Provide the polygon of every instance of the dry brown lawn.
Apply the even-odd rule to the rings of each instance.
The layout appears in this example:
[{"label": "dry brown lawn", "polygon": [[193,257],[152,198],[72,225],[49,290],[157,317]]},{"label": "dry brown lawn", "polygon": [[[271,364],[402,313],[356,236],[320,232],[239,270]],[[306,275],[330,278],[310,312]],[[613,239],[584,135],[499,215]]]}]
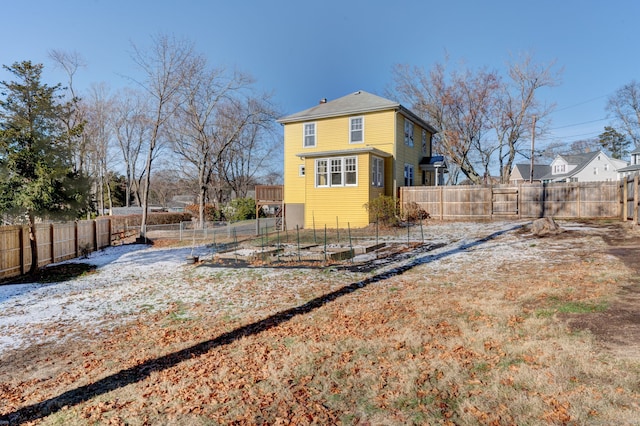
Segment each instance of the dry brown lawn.
[{"label": "dry brown lawn", "polygon": [[[526,227],[497,235],[476,236],[423,254],[388,271],[351,272],[337,268],[277,270],[245,269],[240,280],[223,268],[191,266],[187,276],[194,289],[229,284],[228,302],[214,311],[207,297],[196,303],[174,303],[168,310],[151,311],[98,336],[88,332],[58,344],[41,344],[6,352],[0,358],[0,424],[88,425],[93,424],[136,425],[295,424],[394,425],[417,424],[474,425],[640,425],[640,233],[617,223],[562,223],[565,233],[538,239],[529,234]],[[435,221],[428,230],[438,232]]]}]

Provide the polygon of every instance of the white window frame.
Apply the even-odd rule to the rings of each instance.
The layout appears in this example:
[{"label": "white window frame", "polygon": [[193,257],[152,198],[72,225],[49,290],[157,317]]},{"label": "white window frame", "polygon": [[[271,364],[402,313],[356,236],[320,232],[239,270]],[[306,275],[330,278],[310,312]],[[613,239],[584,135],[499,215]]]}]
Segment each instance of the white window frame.
[{"label": "white window frame", "polygon": [[381,188],[384,187],[384,159],[380,157],[372,156],[372,186]]},{"label": "white window frame", "polygon": [[[315,122],[303,123],[303,148],[311,148],[316,147],[317,143],[317,127]],[[307,142],[307,138],[311,138],[313,144]],[[307,132],[307,129],[313,129],[313,132]]]},{"label": "white window frame", "polygon": [[[338,157],[320,158],[315,160],[315,187],[354,187],[358,185],[358,165],[357,156],[349,156],[347,157]],[[355,183],[347,183],[348,174],[353,174],[355,178]]]},{"label": "white window frame", "polygon": [[304,165],[299,165],[299,171],[298,176],[300,177],[304,177],[305,175],[305,165],[303,164]]},{"label": "white window frame", "polygon": [[414,186],[415,180],[414,166],[411,164],[405,163],[404,166],[404,181],[405,185],[403,186]]},{"label": "white window frame", "polygon": [[[315,159],[315,187],[329,187],[329,163],[328,159],[324,158],[325,159]],[[320,183],[322,182],[321,177],[324,177],[324,184]]]},{"label": "white window frame", "polygon": [[[356,117],[350,117],[349,122],[349,143],[364,143],[364,116],[358,116]],[[354,132],[360,132],[360,140],[354,140]],[[359,119],[359,128],[354,129],[354,124],[356,124]]]},{"label": "white window frame", "polygon": [[356,156],[350,156],[348,157],[344,157],[343,162],[344,163],[343,170],[344,175],[343,180],[345,186],[357,186],[357,177],[358,173],[357,158]]},{"label": "white window frame", "polygon": [[412,147],[414,146],[414,123],[410,120],[406,118],[405,119],[404,127],[405,139],[405,145]]}]

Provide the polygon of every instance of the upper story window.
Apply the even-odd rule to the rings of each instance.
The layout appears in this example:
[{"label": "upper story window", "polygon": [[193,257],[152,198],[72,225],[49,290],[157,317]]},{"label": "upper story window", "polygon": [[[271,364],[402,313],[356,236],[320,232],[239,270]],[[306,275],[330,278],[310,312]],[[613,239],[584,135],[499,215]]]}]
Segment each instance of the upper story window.
[{"label": "upper story window", "polygon": [[316,187],[353,186],[357,185],[357,157],[335,157],[328,159],[318,159],[315,161],[316,167]]},{"label": "upper story window", "polygon": [[609,171],[609,164],[604,164],[604,171]]},{"label": "upper story window", "polygon": [[363,130],[364,124],[364,117],[350,117],[350,143],[362,143],[364,140],[364,134]]},{"label": "upper story window", "polygon": [[423,129],[422,132],[422,155],[426,156],[428,155],[427,148],[427,142],[428,140],[427,131]]},{"label": "upper story window", "polygon": [[414,123],[409,120],[405,118],[404,130],[405,136],[405,145],[412,147],[414,146]]},{"label": "upper story window", "polygon": [[304,138],[303,145],[305,147],[316,147],[316,123],[304,123],[303,130],[304,133],[303,138]]},{"label": "upper story window", "polygon": [[375,155],[372,159],[372,186],[377,187],[384,187],[384,162],[383,158],[375,157]]},{"label": "upper story window", "polygon": [[558,174],[567,172],[566,171],[566,165],[564,164],[555,164],[553,168],[553,174]]}]

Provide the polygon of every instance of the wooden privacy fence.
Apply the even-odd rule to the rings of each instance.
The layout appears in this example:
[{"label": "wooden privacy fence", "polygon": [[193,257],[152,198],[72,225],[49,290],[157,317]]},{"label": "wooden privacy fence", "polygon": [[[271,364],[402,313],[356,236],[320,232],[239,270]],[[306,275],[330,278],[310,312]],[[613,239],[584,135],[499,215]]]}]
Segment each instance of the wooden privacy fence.
[{"label": "wooden privacy fence", "polygon": [[414,202],[436,219],[451,220],[534,218],[546,217],[565,218],[619,218],[623,220],[633,218],[638,224],[638,177],[634,179],[610,182],[577,182],[544,184],[540,183],[511,185],[477,186],[401,187],[400,192],[401,207]]},{"label": "wooden privacy fence", "polygon": [[[38,267],[80,256],[110,245],[112,238],[110,218],[101,218],[96,220],[86,220],[74,222],[62,223],[40,224],[36,226],[38,257]],[[2,226],[0,230],[0,278],[6,278],[21,275],[30,269],[32,260],[28,231],[28,227],[18,226]]]}]

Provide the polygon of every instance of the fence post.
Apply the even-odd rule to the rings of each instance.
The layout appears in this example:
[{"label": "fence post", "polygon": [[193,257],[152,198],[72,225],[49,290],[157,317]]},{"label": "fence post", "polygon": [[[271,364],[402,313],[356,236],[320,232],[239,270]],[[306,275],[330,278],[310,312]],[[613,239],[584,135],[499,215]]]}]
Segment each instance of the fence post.
[{"label": "fence post", "polygon": [[24,227],[20,227],[18,236],[20,249],[19,253],[20,269],[21,275],[25,275],[25,262],[24,249],[25,251],[24,242],[24,233],[25,229]]},{"label": "fence post", "polygon": [[522,181],[518,181],[516,191],[517,191],[516,198],[516,208],[518,213],[517,216],[519,220],[522,219],[522,204],[521,200],[522,196]]},{"label": "fence post", "polygon": [[77,220],[75,221],[74,222],[74,241],[75,257],[78,258],[79,256],[79,241],[78,228],[78,224]]},{"label": "fence post", "polygon": [[440,186],[440,209],[440,220],[443,220],[444,208],[444,186]]},{"label": "fence post", "polygon": [[640,204],[640,194],[638,194],[638,175],[633,176],[633,224],[636,225],[638,224],[638,207]]},{"label": "fence post", "polygon": [[53,222],[50,226],[50,230],[51,248],[51,263],[55,263],[55,248],[54,229],[54,225]]},{"label": "fence post", "polygon": [[93,251],[97,251],[98,249],[98,232],[97,221],[95,218],[92,222],[93,234]]},{"label": "fence post", "polygon": [[621,190],[621,196],[622,212],[621,210],[622,221],[627,221],[628,219],[628,204],[627,206],[628,198],[628,176],[625,176],[623,180],[621,182],[622,187]]}]

